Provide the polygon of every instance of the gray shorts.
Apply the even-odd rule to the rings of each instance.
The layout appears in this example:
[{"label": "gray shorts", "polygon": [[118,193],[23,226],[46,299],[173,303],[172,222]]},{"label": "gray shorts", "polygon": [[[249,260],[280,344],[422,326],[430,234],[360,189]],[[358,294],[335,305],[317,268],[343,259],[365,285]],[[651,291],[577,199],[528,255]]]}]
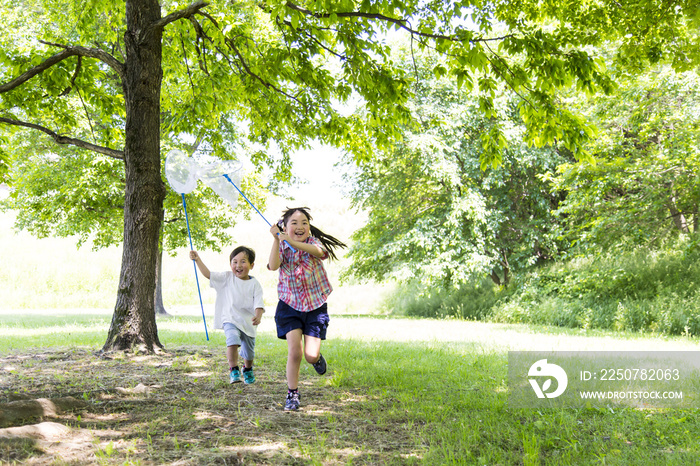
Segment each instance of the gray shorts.
[{"label": "gray shorts", "polygon": [[255,351],[255,338],[247,335],[239,329],[233,324],[227,322],[222,324],[225,334],[227,346],[240,346],[239,355],[245,360],[251,361],[254,359]]}]

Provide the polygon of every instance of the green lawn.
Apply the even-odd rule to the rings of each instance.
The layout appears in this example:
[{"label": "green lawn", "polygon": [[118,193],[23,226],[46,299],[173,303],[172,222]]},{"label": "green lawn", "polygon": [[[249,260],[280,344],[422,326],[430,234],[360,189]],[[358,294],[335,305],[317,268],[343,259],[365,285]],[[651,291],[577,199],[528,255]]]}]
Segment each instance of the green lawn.
[{"label": "green lawn", "polygon": [[[0,316],[0,401],[73,396],[88,403],[80,409],[49,420],[69,426],[71,438],[91,438],[75,456],[40,443],[0,438],[0,461],[35,461],[45,464],[145,464],[177,462],[184,464],[475,464],[483,465],[688,464],[700,463],[700,424],[697,410],[639,410],[627,407],[535,409],[515,409],[508,406],[507,351],[503,346],[488,346],[482,341],[443,341],[422,335],[432,327],[456,327],[467,322],[400,319],[337,319],[331,323],[348,329],[325,342],[322,350],[329,363],[329,374],[319,378],[308,365],[303,365],[301,379],[302,411],[292,414],[282,412],[286,346],[267,329],[258,335],[257,382],[251,386],[227,384],[222,332],[210,332],[211,341],[204,340],[201,318],[194,316],[159,319],[160,337],[168,352],[160,355],[112,354],[102,358],[96,353],[105,338],[110,315],[68,315],[60,316]],[[548,333],[545,328],[475,324],[479,335],[488,330],[488,339],[506,341],[529,335],[557,338],[557,344],[580,346],[586,338],[645,346],[644,338],[598,333],[590,337],[558,330]],[[377,338],[397,327],[415,330],[415,338]],[[673,343],[688,350],[695,342],[679,339]],[[376,332],[356,332],[355,326],[371,326]],[[147,392],[132,391],[139,384],[148,388]]]}]

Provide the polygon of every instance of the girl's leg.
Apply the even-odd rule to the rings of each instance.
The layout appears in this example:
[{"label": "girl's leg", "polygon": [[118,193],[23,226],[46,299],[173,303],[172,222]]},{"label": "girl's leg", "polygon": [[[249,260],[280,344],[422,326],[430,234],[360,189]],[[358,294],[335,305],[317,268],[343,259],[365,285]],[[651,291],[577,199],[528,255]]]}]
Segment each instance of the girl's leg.
[{"label": "girl's leg", "polygon": [[227,350],[226,352],[229,365],[230,368],[235,368],[238,364],[238,349],[239,345],[234,345],[230,346],[227,346]]},{"label": "girl's leg", "polygon": [[288,345],[288,356],[286,368],[286,373],[288,388],[293,390],[298,388],[299,372],[303,354],[302,345],[302,329],[294,329],[286,334],[286,338]]},{"label": "girl's leg", "polygon": [[316,363],[320,359],[320,355],[321,339],[317,337],[313,337],[308,335],[304,335],[304,354],[305,358],[308,363],[312,364]]}]

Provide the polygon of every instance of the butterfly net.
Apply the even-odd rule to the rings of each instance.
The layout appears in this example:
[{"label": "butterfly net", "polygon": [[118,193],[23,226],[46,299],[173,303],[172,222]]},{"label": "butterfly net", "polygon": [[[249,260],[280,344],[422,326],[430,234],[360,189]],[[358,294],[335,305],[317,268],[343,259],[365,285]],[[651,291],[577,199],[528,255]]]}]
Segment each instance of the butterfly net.
[{"label": "butterfly net", "polygon": [[196,188],[198,179],[200,180],[228,203],[232,209],[236,208],[239,192],[237,188],[240,184],[242,166],[240,162],[232,160],[222,160],[211,157],[204,157],[197,159],[188,156],[180,150],[170,150],[166,158],[165,169],[166,178],[172,189],[180,194],[186,194],[191,192]]}]

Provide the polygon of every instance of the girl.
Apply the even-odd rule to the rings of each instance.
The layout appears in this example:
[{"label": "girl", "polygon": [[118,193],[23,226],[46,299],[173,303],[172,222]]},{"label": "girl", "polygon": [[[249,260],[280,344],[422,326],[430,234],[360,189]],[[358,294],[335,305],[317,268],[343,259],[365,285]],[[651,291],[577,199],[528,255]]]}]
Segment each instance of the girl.
[{"label": "girl", "polygon": [[324,233],[310,224],[311,217],[306,206],[286,210],[280,223],[271,227],[270,231],[274,239],[268,265],[269,270],[280,270],[278,288],[279,301],[276,311],[275,320],[277,327],[278,338],[287,340],[288,348],[288,358],[286,368],[288,391],[284,411],[296,411],[299,407],[298,381],[302,354],[320,375],[326,373],[326,362],[320,351],[321,341],[326,339],[326,331],[329,321],[326,301],[332,290],[322,260],[329,258],[337,259],[333,249],[347,246],[334,237]]}]

